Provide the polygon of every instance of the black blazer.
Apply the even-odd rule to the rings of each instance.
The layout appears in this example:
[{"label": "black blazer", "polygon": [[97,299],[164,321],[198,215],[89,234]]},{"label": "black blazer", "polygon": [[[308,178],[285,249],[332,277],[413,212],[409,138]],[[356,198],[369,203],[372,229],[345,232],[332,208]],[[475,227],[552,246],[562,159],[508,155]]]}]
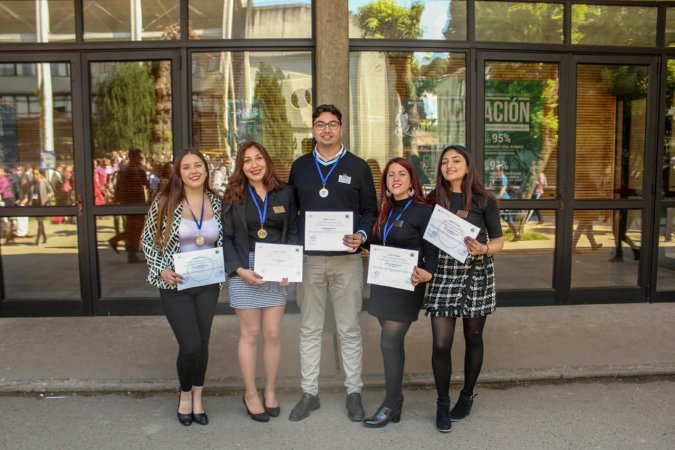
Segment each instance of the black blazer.
[{"label": "black blazer", "polygon": [[[237,268],[249,269],[249,249],[250,245],[246,220],[246,201],[239,205],[223,205],[223,234],[225,267],[226,273],[230,276],[235,276]],[[269,193],[270,211],[276,206],[284,206],[284,215],[281,244],[299,245],[297,207],[295,202],[293,189],[287,185],[283,185]]]}]

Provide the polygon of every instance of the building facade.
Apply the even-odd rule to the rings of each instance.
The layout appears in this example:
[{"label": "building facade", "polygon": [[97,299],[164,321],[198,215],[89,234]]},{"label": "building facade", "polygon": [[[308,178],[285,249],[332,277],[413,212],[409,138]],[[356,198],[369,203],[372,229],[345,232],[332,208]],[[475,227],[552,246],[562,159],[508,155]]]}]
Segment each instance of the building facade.
[{"label": "building facade", "polygon": [[[135,246],[134,226],[147,212],[148,202],[165,179],[174,153],[191,145],[209,156],[215,188],[223,190],[240,142],[259,139],[273,155],[276,168],[286,177],[292,160],[311,149],[311,108],[322,103],[335,103],[344,113],[346,145],[369,162],[377,182],[388,159],[401,155],[413,161],[427,189],[434,187],[439,152],[449,144],[467,145],[486,185],[496,193],[507,192],[501,203],[506,244],[496,261],[499,305],[528,306],[675,300],[675,155],[671,134],[675,103],[675,1],[563,0],[538,1],[442,0],[41,0],[0,1],[0,316],[154,314],[161,311],[157,291],[143,281],[147,270]],[[142,149],[148,186],[131,186],[123,177],[131,147]],[[223,292],[220,311],[229,309]]]}]

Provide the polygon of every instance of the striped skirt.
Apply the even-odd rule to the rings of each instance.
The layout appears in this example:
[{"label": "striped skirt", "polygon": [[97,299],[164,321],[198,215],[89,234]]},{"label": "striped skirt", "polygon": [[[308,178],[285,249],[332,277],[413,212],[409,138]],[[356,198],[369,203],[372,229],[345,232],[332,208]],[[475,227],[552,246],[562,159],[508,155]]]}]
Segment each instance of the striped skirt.
[{"label": "striped skirt", "polygon": [[426,315],[433,317],[461,317],[472,318],[488,315],[496,310],[496,295],[493,257],[477,256],[476,257],[469,255],[463,264],[444,252],[440,251],[438,266],[433,279],[429,284],[425,302]]},{"label": "striped skirt", "polygon": [[[260,286],[255,286],[247,284],[240,276],[228,277],[227,282],[230,306],[239,309],[247,309],[280,306],[285,306],[287,297],[287,287],[282,286],[277,282],[267,282]],[[254,252],[249,252],[249,266],[252,270],[254,266]]]}]

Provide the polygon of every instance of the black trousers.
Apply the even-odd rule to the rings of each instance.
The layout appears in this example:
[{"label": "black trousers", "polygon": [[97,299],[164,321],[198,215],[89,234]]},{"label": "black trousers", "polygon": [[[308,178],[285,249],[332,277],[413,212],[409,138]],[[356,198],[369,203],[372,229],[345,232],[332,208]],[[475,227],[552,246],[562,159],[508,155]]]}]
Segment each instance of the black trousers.
[{"label": "black trousers", "polygon": [[179,351],[177,359],[177,370],[181,390],[187,392],[191,390],[193,386],[203,386],[208,362],[208,349],[211,329],[219,294],[219,288],[218,284],[213,284],[179,291],[171,289],[160,289],[160,296],[167,319],[176,337],[179,347]]}]

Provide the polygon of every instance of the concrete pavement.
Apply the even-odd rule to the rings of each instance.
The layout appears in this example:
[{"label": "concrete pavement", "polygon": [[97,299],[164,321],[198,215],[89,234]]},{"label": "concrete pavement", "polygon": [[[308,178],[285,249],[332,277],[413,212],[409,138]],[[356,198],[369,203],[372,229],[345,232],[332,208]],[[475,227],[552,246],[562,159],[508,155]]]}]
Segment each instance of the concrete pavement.
[{"label": "concrete pavement", "polygon": [[[675,374],[675,303],[655,304],[626,304],[508,308],[500,308],[488,319],[485,331],[486,352],[485,361],[479,383],[529,381],[558,379],[571,380],[583,378]],[[175,361],[177,346],[165,318],[161,316],[130,317],[0,318],[0,392],[64,392],[163,391],[176,389]],[[238,328],[235,316],[216,316],[212,334],[206,386],[219,392],[237,392],[242,389],[236,355]],[[433,386],[430,363],[431,337],[429,319],[421,315],[407,336],[406,386]],[[278,385],[285,390],[298,390],[300,379],[298,345],[299,314],[286,314],[282,328],[283,353]],[[361,317],[364,341],[364,380],[367,387],[376,388],[383,386],[382,363],[379,348],[379,326],[376,320],[364,312]],[[337,341],[331,333],[324,334],[320,385],[327,390],[341,389],[343,381]],[[453,351],[454,379],[461,380],[463,339],[458,328]]]}]

